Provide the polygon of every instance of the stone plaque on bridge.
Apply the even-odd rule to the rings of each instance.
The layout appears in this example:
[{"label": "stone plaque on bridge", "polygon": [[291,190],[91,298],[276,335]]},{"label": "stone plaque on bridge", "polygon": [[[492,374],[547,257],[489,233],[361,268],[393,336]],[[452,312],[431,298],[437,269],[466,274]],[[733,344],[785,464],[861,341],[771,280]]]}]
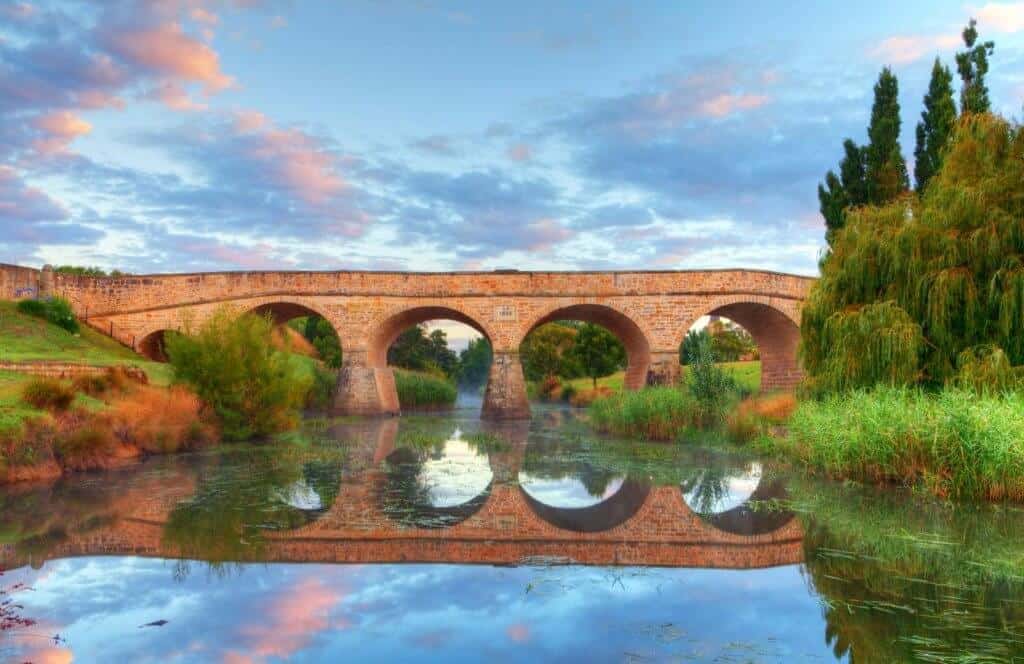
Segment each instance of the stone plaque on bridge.
[{"label": "stone plaque on bridge", "polygon": [[494,308],[494,321],[517,321],[517,310],[515,306],[511,305],[500,305]]}]

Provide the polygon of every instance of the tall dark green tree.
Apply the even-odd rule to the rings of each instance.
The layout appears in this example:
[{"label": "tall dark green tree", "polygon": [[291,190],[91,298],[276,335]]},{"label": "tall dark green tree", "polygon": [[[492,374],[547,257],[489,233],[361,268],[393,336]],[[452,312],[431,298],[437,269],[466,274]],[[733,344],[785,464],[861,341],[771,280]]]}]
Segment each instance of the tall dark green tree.
[{"label": "tall dark green tree", "polygon": [[976,21],[972,18],[962,34],[966,50],[956,54],[956,59],[958,72],[962,81],[961,96],[961,113],[981,113],[990,111],[990,102],[985,77],[989,69],[988,56],[992,55],[994,48],[994,42],[990,41],[982,43],[978,43],[978,33],[976,27]]},{"label": "tall dark green tree", "polygon": [[484,385],[487,381],[492,358],[492,348],[489,341],[482,337],[470,341],[466,349],[461,352],[459,358],[459,385],[466,388],[476,388]]},{"label": "tall dark green tree", "polygon": [[827,231],[826,236],[830,243],[833,235],[844,225],[846,209],[867,203],[866,164],[866,148],[859,146],[851,139],[847,138],[844,142],[844,156],[840,163],[840,172],[838,176],[832,171],[827,172],[825,185],[819,185],[818,194],[822,214],[825,219]]},{"label": "tall dark green tree", "polygon": [[957,115],[952,86],[952,73],[936,58],[934,63],[928,91],[924,98],[924,109],[916,129],[915,166],[914,171],[917,191],[922,194],[930,178],[939,170],[943,151],[953,130]]},{"label": "tall dark green tree", "polygon": [[897,78],[887,66],[882,71],[874,88],[874,100],[868,133],[869,141],[866,152],[865,169],[868,202],[877,205],[882,205],[895,199],[909,189],[909,179],[899,140],[901,124]]}]

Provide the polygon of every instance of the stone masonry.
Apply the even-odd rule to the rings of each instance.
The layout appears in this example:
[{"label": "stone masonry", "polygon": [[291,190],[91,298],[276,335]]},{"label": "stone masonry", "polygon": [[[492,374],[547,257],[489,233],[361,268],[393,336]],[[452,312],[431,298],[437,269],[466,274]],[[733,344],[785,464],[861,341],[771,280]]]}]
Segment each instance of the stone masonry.
[{"label": "stone masonry", "polygon": [[[280,322],[315,312],[329,321],[338,333],[345,354],[335,410],[348,414],[398,414],[393,374],[386,364],[386,349],[405,328],[427,320],[449,319],[467,323],[489,339],[495,352],[482,413],[489,419],[525,418],[529,412],[518,350],[527,333],[543,323],[563,318],[602,324],[619,337],[627,348],[628,364],[625,383],[628,389],[677,380],[679,373],[678,348],[687,331],[699,317],[712,314],[725,316],[745,327],[758,343],[762,360],[762,389],[792,388],[801,377],[796,355],[801,304],[814,280],[806,277],[752,270],[601,272],[524,272],[514,271],[435,273],[369,272],[232,272],[95,278],[58,274],[46,269],[34,273],[41,294],[57,294],[70,300],[77,314],[94,328],[155,359],[160,359],[162,333],[199,324],[218,308],[228,304],[238,310],[270,313]],[[26,269],[0,266],[1,284],[26,281]]]}]

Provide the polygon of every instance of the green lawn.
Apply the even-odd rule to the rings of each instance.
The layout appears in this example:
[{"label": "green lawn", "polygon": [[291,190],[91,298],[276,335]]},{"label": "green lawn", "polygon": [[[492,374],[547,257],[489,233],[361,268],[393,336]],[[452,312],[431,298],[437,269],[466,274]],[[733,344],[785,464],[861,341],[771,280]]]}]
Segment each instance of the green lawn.
[{"label": "green lawn", "polygon": [[171,377],[170,366],[148,360],[112,339],[83,325],[79,334],[75,335],[45,321],[19,313],[14,302],[0,302],[0,361],[19,361],[42,360],[75,362],[100,366],[133,365],[142,368],[154,384],[163,385],[169,384]]},{"label": "green lawn", "polygon": [[[749,362],[737,362],[723,363],[719,365],[735,378],[741,388],[751,392],[759,392],[761,375],[761,361],[751,361]],[[606,387],[614,391],[621,391],[623,383],[624,372],[620,371],[607,377],[601,378],[597,382],[599,387]],[[577,391],[588,390],[592,388],[592,381],[588,378],[581,378],[568,381]],[[685,378],[687,367],[683,366],[681,375]]]}]

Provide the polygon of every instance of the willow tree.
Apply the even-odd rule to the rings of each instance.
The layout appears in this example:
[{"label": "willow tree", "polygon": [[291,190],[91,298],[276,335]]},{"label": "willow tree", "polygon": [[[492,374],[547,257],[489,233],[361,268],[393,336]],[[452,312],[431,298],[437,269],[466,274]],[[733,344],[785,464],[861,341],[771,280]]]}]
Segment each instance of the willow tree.
[{"label": "willow tree", "polygon": [[833,237],[832,250],[822,263],[822,276],[810,294],[803,314],[801,352],[809,387],[815,393],[883,383],[939,385],[953,381],[976,385],[980,376],[1004,384],[1010,371],[1016,376],[1024,362],[1024,130],[990,114],[968,114],[959,120],[942,162],[922,198],[907,195],[891,203],[848,210],[845,227]]}]

